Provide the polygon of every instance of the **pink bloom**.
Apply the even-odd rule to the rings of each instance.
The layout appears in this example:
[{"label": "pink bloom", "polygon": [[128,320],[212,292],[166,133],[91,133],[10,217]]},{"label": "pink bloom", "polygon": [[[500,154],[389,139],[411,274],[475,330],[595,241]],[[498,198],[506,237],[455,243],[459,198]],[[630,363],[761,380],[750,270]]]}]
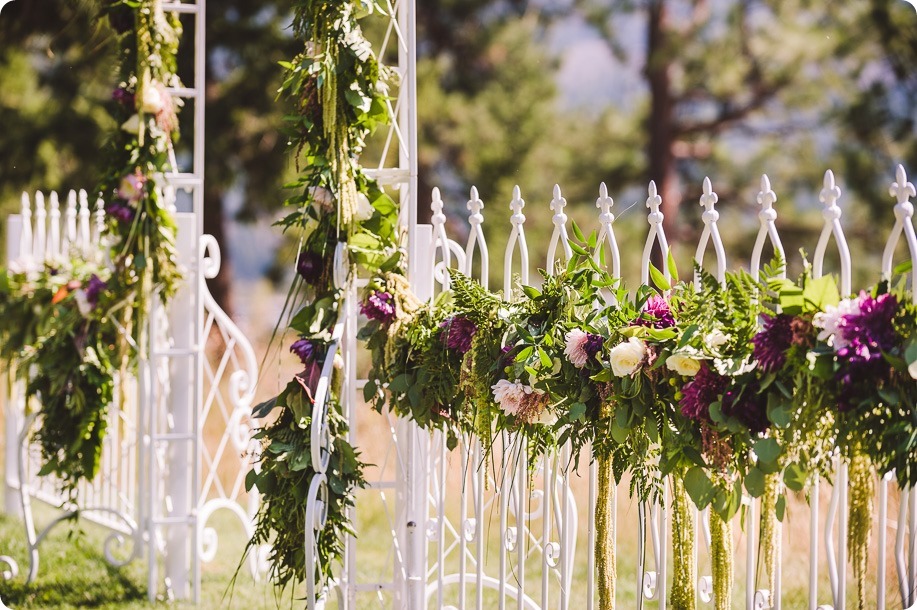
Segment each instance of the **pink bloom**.
[{"label": "pink bloom", "polygon": [[128,174],[122,178],[117,194],[121,198],[131,203],[135,203],[142,199],[144,195],[147,178],[142,173],[138,167],[133,174]]},{"label": "pink bloom", "polygon": [[566,343],[564,353],[575,367],[582,369],[590,358],[585,349],[588,338],[588,334],[578,329],[574,329],[566,333],[565,337]]}]

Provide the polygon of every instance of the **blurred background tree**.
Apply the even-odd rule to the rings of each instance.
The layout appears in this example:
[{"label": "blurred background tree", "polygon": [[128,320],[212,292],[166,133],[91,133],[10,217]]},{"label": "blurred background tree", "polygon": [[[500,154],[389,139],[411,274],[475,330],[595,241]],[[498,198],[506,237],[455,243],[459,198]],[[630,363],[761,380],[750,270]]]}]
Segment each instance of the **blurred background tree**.
[{"label": "blurred background tree", "polygon": [[[671,237],[682,242],[679,261],[686,270],[699,222],[697,198],[704,174],[714,179],[733,257],[746,257],[756,221],[753,202],[761,171],[768,171],[779,197],[780,228],[791,257],[798,246],[813,244],[812,232],[820,222],[818,191],[825,168],[834,168],[845,191],[842,204],[859,270],[871,272],[877,254],[872,226],[889,224],[891,202],[885,191],[895,162],[917,170],[917,129],[912,101],[917,97],[917,18],[908,3],[891,0],[855,0],[838,5],[802,0],[431,0],[418,6],[420,214],[428,213],[430,188],[441,186],[457,229],[463,225],[468,188],[477,185],[486,204],[492,251],[501,252],[513,184],[520,184],[528,204],[530,242],[544,243],[551,228],[548,206],[554,181],[562,184],[571,215],[587,228],[595,225],[594,201],[599,181],[606,181],[614,198],[622,249],[636,260],[645,231],[643,208],[646,180],[655,179],[664,196]],[[111,125],[104,108],[113,85],[112,50],[105,24],[94,18],[97,3],[84,0],[36,0],[6,5],[0,23],[0,214],[15,210],[21,190],[91,187],[99,150]],[[273,100],[281,72],[276,62],[297,52],[288,35],[288,6],[278,0],[225,0],[208,6],[206,230],[219,238],[230,262],[252,247],[227,238],[238,222],[270,217],[284,199],[282,187],[290,167],[282,133],[284,108]],[[212,290],[229,311],[231,270],[227,265]],[[493,286],[499,286],[500,256],[494,256]],[[190,80],[190,53],[182,56],[184,79]],[[184,112],[186,130],[192,113]]]}]

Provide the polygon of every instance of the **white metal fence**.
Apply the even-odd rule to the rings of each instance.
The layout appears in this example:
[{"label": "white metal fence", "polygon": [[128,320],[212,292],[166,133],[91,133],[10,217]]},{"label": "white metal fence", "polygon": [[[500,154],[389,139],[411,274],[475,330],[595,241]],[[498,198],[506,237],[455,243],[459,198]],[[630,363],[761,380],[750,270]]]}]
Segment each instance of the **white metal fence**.
[{"label": "white metal fence", "polygon": [[[430,434],[405,421],[384,414],[396,448],[385,453],[378,477],[357,501],[357,538],[349,540],[343,576],[331,585],[341,607],[468,608],[594,608],[597,600],[593,518],[597,489],[595,465],[570,463],[567,446],[537,463],[535,476],[530,479],[521,440],[507,434],[498,441],[484,468],[480,441],[468,438],[454,451],[447,450],[442,433]],[[793,503],[779,533],[782,548],[772,606],[758,576],[758,522],[763,509],[759,500],[746,498],[746,521],[736,524],[736,607],[759,610],[770,607],[828,610],[855,606],[847,564],[847,484],[845,467],[839,466],[832,481],[817,481],[808,500]],[[617,494],[612,513],[618,556],[617,608],[666,608],[671,562],[670,492],[661,504],[641,505],[628,499],[625,484]],[[917,492],[897,489],[890,474],[880,480],[869,561],[872,587],[870,603],[879,609],[917,607]],[[456,268],[486,284],[489,255],[483,231],[483,204],[475,188],[468,202],[470,233],[464,246],[448,238],[440,191],[433,189],[432,224],[413,227],[416,257],[411,259],[413,289],[424,299],[449,285],[445,267]],[[850,293],[852,265],[841,221],[840,190],[828,170],[819,196],[825,224],[814,249],[814,275],[822,275],[829,244],[835,242],[840,259],[841,290]],[[903,238],[911,259],[917,261],[917,242],[912,221],[914,188],[899,165],[890,192],[895,199],[895,218],[876,277],[890,275],[897,246]],[[354,431],[363,419],[375,417],[356,407],[362,380],[357,378],[356,307],[360,281],[349,287],[341,345],[345,362],[344,398]],[[514,274],[527,283],[529,252],[525,237],[525,203],[517,187],[509,206],[511,232],[503,257],[506,294]],[[757,275],[766,242],[784,252],[776,226],[776,195],[764,175],[757,198],[760,226],[751,258],[751,272]],[[711,244],[716,257],[716,274],[722,277],[728,265],[718,226],[717,197],[708,180],[701,201],[704,227],[695,256],[700,261]],[[708,514],[695,512],[697,595],[698,608],[712,607]],[[614,229],[613,202],[603,184],[597,197],[599,248],[606,248],[608,271],[619,278],[621,261]],[[649,231],[641,259],[641,277],[646,283],[652,249],[668,250],[656,187],[650,182],[647,199]],[[556,186],[550,203],[554,228],[544,265],[551,270],[555,259],[570,255],[564,197]],[[361,506],[372,506],[371,495],[380,496],[386,517],[383,525],[361,527]],[[376,571],[366,568],[380,545],[389,549],[386,563]],[[373,440],[351,432],[358,448]],[[320,512],[320,495],[310,494],[310,504]],[[320,434],[321,421],[315,420],[313,433]]]}]

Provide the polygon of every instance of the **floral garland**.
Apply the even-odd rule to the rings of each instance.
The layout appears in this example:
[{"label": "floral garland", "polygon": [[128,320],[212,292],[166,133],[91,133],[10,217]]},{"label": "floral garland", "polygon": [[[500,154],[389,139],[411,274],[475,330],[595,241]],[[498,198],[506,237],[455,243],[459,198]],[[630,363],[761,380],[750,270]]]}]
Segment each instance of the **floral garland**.
[{"label": "floral garland", "polygon": [[[577,454],[589,446],[599,466],[601,503],[596,513],[596,560],[601,569],[599,608],[614,608],[615,566],[608,513],[615,483],[630,474],[632,494],[645,502],[658,501],[668,485],[673,496],[673,525],[689,535],[675,548],[675,607],[694,608],[693,534],[689,502],[711,513],[715,607],[730,607],[733,575],[732,518],[740,508],[743,493],[762,498],[762,563],[757,570],[774,583],[777,524],[785,516],[785,490],[802,491],[817,476],[827,474],[838,451],[851,467],[850,543],[857,576],[864,574],[871,487],[875,472],[895,468],[901,483],[915,483],[917,423],[911,409],[917,390],[917,314],[902,286],[882,284],[858,298],[842,302],[832,279],[805,275],[797,282],[781,280],[781,261],[766,268],[761,281],[743,273],[727,274],[722,284],[699,269],[697,286],[666,279],[679,276],[670,260],[667,276],[652,268],[653,284],[630,294],[594,262],[595,234],[587,239],[575,226],[570,264],[543,275],[542,287],[520,286],[521,300],[491,293],[469,278],[454,273],[450,288],[428,304],[417,300],[404,276],[396,204],[361,171],[358,158],[369,130],[385,120],[383,82],[386,76],[361,33],[357,19],[371,10],[370,2],[301,0],[295,4],[294,31],[307,45],[290,63],[281,93],[295,103],[299,113],[289,119],[289,137],[303,168],[287,203],[294,210],[279,224],[302,232],[296,278],[289,299],[295,340],[290,347],[305,367],[278,397],[256,407],[256,418],[280,411],[258,434],[263,444],[260,468],[249,473],[248,487],[258,486],[263,500],[252,545],[275,541],[271,561],[275,583],[283,587],[310,577],[309,569],[327,575],[340,555],[354,490],[363,483],[360,458],[345,441],[346,428],[333,382],[329,413],[333,444],[329,481],[328,521],[319,536],[317,565],[303,565],[304,498],[315,472],[308,435],[317,380],[326,360],[346,288],[335,283],[336,256],[344,250],[350,275],[370,276],[359,310],[368,321],[361,331],[373,358],[363,397],[380,410],[386,408],[427,428],[443,430],[451,448],[462,435],[475,433],[489,450],[492,439],[507,431],[524,436],[532,465],[539,456],[569,442]],[[854,393],[845,391],[863,374],[881,380]]]},{"label": "floral garland", "polygon": [[[607,539],[606,505],[613,482],[631,475],[631,493],[644,502],[659,501],[666,479],[671,484],[675,553],[674,607],[693,608],[693,534],[687,497],[700,509],[710,507],[715,607],[731,608],[733,561],[731,525],[744,493],[762,500],[761,536],[763,560],[758,569],[773,592],[777,547],[776,522],[783,519],[786,505],[785,490],[802,491],[814,477],[829,474],[837,451],[849,465],[851,482],[849,543],[862,606],[874,473],[895,470],[901,485],[914,483],[917,425],[912,406],[917,400],[917,313],[902,279],[893,289],[885,282],[855,298],[841,300],[832,277],[813,278],[808,271],[796,282],[780,279],[781,260],[765,268],[760,281],[743,272],[726,274],[723,284],[698,268],[699,284],[673,283],[653,268],[654,287],[643,286],[631,297],[593,263],[594,235],[571,245],[575,253],[568,266],[554,275],[545,274],[542,288],[522,287],[523,299],[509,302],[456,273],[450,289],[430,304],[401,309],[403,301],[373,289],[363,307],[370,311],[384,301],[385,311],[367,331],[373,351],[372,390],[368,396],[429,428],[442,428],[454,436],[475,431],[485,445],[505,430],[526,436],[533,457],[569,441],[578,453],[590,442],[599,467],[601,488],[596,516],[599,608],[613,608],[615,560]],[[614,304],[597,305],[611,288]],[[677,269],[669,262],[669,275],[677,278]],[[612,477],[601,476],[610,466]]]},{"label": "floral garland", "polygon": [[117,1],[107,5],[106,12],[121,49],[121,82],[112,95],[112,115],[121,127],[112,139],[109,152],[111,170],[102,180],[98,190],[107,201],[107,222],[102,235],[102,250],[87,255],[77,254],[47,260],[40,269],[26,261],[0,272],[0,356],[26,383],[26,404],[36,397],[40,424],[32,439],[40,446],[43,465],[39,475],[55,474],[60,480],[64,491],[72,496],[80,480],[92,480],[98,471],[108,407],[114,396],[114,373],[132,371],[146,349],[145,326],[156,293],[164,301],[173,293],[179,273],[174,250],[175,226],[170,212],[164,206],[159,181],[169,162],[170,142],[177,137],[176,103],[165,88],[180,85],[174,71],[181,29],[177,16],[165,13],[157,0]]},{"label": "floral garland", "polygon": [[[247,475],[247,489],[257,487],[261,501],[248,551],[263,543],[273,545],[268,559],[274,584],[281,589],[315,576],[328,577],[343,552],[343,536],[353,532],[346,513],[353,504],[354,491],[364,485],[362,462],[346,440],[347,426],[339,401],[340,381],[335,375],[326,404],[331,445],[331,461],[326,472],[328,495],[325,524],[317,536],[317,565],[306,566],[303,545],[306,523],[306,496],[318,466],[313,464],[309,432],[313,415],[315,390],[326,360],[334,355],[329,353],[333,333],[347,290],[336,282],[336,268],[344,264],[350,277],[387,273],[392,291],[374,299],[379,316],[391,310],[392,294],[401,294],[395,286],[406,286],[399,264],[401,257],[397,236],[398,206],[362,169],[358,161],[367,135],[377,126],[387,121],[385,90],[386,69],[379,64],[361,30],[358,20],[372,12],[374,3],[362,1],[297,0],[294,4],[293,34],[305,42],[303,51],[289,62],[280,62],[286,72],[280,95],[294,103],[297,113],[288,117],[287,132],[300,174],[288,187],[295,193],[284,202],[293,210],[278,223],[284,230],[296,231],[300,240],[295,279],[287,301],[287,311],[293,312],[289,327],[296,337],[289,348],[301,361],[304,368],[280,395],[254,408],[254,417],[272,420],[256,433],[263,446],[257,467]],[[399,310],[408,309],[406,302],[399,302]]]}]

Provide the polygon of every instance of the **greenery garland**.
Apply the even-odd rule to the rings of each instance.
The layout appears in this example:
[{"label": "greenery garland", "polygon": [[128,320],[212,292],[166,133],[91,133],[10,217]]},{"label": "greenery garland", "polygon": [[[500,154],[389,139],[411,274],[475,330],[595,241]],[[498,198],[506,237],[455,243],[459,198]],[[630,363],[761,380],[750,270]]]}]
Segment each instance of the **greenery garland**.
[{"label": "greenery garland", "polygon": [[367,289],[378,305],[363,312],[373,320],[395,318],[395,303],[400,313],[410,309],[404,301],[388,301],[406,284],[400,265],[397,204],[361,169],[358,159],[371,130],[387,120],[384,80],[389,73],[376,59],[358,21],[375,9],[375,3],[362,1],[297,0],[293,4],[293,33],[305,46],[293,60],[280,63],[286,74],[279,93],[297,109],[287,119],[286,130],[300,175],[287,187],[294,193],[284,202],[292,211],[277,224],[300,237],[295,277],[285,308],[291,315],[289,327],[295,337],[289,349],[299,357],[304,368],[279,396],[255,407],[254,417],[268,421],[255,435],[263,443],[257,466],[247,475],[247,489],[257,488],[261,498],[255,532],[247,547],[249,552],[259,544],[273,544],[268,558],[274,584],[282,588],[313,577],[327,578],[342,555],[344,536],[353,532],[347,516],[356,489],[364,485],[362,462],[346,439],[347,429],[339,399],[341,380],[333,378],[325,408],[329,422],[332,461],[326,474],[329,497],[325,526],[318,534],[317,564],[304,566],[305,498],[316,471],[310,444],[313,398],[331,344],[332,332],[342,308],[347,289],[335,283],[336,252],[344,248],[344,265],[349,277],[385,275]]},{"label": "greenery garland", "polygon": [[[610,498],[612,481],[631,475],[631,493],[644,502],[658,501],[664,477],[672,477],[674,522],[683,535],[691,513],[685,495],[700,509],[710,508],[716,605],[723,609],[731,604],[733,552],[731,524],[745,494],[762,498],[761,545],[769,587],[773,591],[778,544],[777,522],[785,516],[785,489],[802,492],[812,479],[830,473],[837,448],[852,464],[850,547],[858,576],[862,573],[874,473],[917,457],[909,437],[917,428],[904,404],[915,404],[917,312],[903,283],[883,283],[853,299],[841,300],[832,277],[814,279],[808,271],[796,282],[781,279],[782,260],[766,266],[759,281],[744,272],[726,274],[723,284],[699,268],[697,286],[669,280],[653,268],[653,287],[642,287],[631,296],[597,268],[592,255],[596,236],[576,238],[570,263],[554,275],[544,274],[541,288],[523,287],[521,299],[509,302],[457,273],[450,291],[391,325],[370,330],[376,395],[389,378],[389,392],[381,394],[392,409],[425,425],[481,435],[484,444],[505,430],[523,434],[536,449],[532,458],[569,440],[577,452],[590,443],[601,474],[610,464],[612,477],[600,477],[599,498]],[[596,559],[603,572],[599,574],[600,606],[612,607],[613,557],[603,541],[610,525],[600,504],[596,511]],[[692,578],[679,578],[672,597],[681,607],[693,607]],[[691,570],[690,536],[676,545],[676,572]],[[861,385],[850,395],[848,377],[863,373],[864,365],[879,383]],[[867,360],[840,347],[859,343],[872,347]],[[614,304],[597,305],[609,288],[615,296]],[[410,388],[434,380],[429,393]],[[899,483],[905,484],[912,471],[898,470]],[[677,269],[669,263],[669,276],[678,278]],[[833,412],[845,399],[850,406]]]},{"label": "greenery garland", "polygon": [[164,302],[174,291],[179,272],[174,251],[175,227],[171,212],[165,207],[161,187],[162,173],[170,167],[171,142],[178,136],[177,105],[165,87],[180,86],[175,70],[181,27],[176,15],[164,13],[159,0],[117,0],[104,6],[121,51],[121,81],[112,94],[111,114],[119,126],[108,147],[109,169],[98,189],[107,207],[101,250],[49,259],[39,268],[27,260],[0,273],[0,358],[26,382],[26,405],[36,402],[39,425],[32,439],[40,446],[43,465],[39,475],[55,474],[60,480],[65,493],[72,495],[81,480],[92,480],[98,471],[109,406],[114,396],[115,373],[135,372],[138,358],[146,357],[146,325],[156,294]]}]

